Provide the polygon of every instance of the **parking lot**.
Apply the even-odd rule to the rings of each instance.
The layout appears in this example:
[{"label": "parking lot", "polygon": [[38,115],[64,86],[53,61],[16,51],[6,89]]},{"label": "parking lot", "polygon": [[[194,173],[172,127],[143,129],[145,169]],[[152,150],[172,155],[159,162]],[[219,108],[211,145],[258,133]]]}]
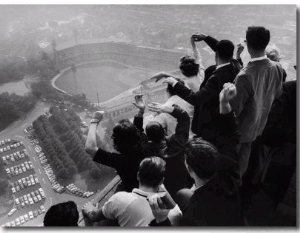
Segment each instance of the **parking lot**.
[{"label": "parking lot", "polygon": [[[44,103],[39,103],[36,108],[23,118],[9,126],[8,128],[0,132],[0,141],[3,140],[11,139],[11,141],[23,142],[23,145],[17,148],[13,148],[9,149],[14,153],[25,149],[28,153],[28,157],[25,157],[10,163],[9,165],[5,165],[5,168],[21,165],[21,169],[23,170],[22,165],[23,162],[26,168],[25,162],[30,160],[34,170],[29,170],[22,174],[9,178],[10,182],[15,182],[22,178],[22,179],[34,174],[37,176],[39,183],[22,189],[14,194],[13,198],[20,198],[20,197],[30,193],[41,187],[43,190],[46,198],[41,201],[15,211],[11,216],[6,215],[0,218],[0,226],[2,226],[13,221],[16,223],[17,217],[21,223],[23,221],[19,218],[27,214],[29,218],[26,222],[18,226],[42,226],[45,212],[39,206],[43,206],[46,211],[53,205],[61,202],[70,201],[77,203],[79,212],[84,203],[92,200],[96,195],[92,192],[87,192],[78,188],[71,184],[62,191],[60,185],[57,183],[51,167],[47,166],[48,162],[44,156],[42,151],[38,152],[34,149],[38,144],[36,139],[32,138],[29,128],[31,123],[39,116],[45,113],[46,109],[49,109],[49,105]],[[33,215],[37,209],[39,213],[42,213],[30,220],[29,212],[33,210]],[[2,161],[2,156],[7,155],[12,153],[7,151],[3,153],[0,153],[0,158]],[[0,148],[12,144],[10,141],[4,145],[0,145]]]},{"label": "parking lot", "polygon": [[5,166],[5,169],[13,195],[14,201],[14,206],[8,214],[8,222],[6,222],[6,226],[18,226],[37,217],[41,214],[45,212],[45,208],[43,205],[45,202],[46,197],[44,192],[40,184],[40,181],[37,176],[34,169],[27,150],[26,150],[22,141],[12,140],[10,139],[0,140],[0,156]]}]

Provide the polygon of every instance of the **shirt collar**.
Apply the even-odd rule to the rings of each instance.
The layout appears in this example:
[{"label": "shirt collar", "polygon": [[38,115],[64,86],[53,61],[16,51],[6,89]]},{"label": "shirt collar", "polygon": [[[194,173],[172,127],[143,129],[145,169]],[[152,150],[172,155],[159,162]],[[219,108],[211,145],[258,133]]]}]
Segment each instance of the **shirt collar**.
[{"label": "shirt collar", "polygon": [[156,194],[154,193],[146,192],[140,189],[136,188],[135,187],[132,191],[132,193],[134,193],[138,195],[146,198],[150,195]]},{"label": "shirt collar", "polygon": [[225,63],[217,66],[216,69],[216,70],[222,67],[230,64],[230,62],[226,63]]},{"label": "shirt collar", "polygon": [[259,57],[250,59],[249,63],[250,62],[252,62],[260,60],[267,59],[267,56],[266,55]]}]

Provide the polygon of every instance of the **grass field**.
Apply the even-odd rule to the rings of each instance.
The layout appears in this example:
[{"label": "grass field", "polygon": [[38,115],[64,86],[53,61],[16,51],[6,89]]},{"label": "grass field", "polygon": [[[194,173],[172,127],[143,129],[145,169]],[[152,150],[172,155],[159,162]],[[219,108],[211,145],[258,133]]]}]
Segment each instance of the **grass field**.
[{"label": "grass field", "polygon": [[[100,103],[110,99],[132,87],[138,85],[142,81],[150,77],[153,72],[149,72],[141,70],[129,68],[114,63],[110,64],[104,63],[98,62],[100,63],[95,63],[81,66],[77,67],[77,72],[76,77],[78,89],[78,92],[86,94],[87,98],[93,102],[97,102],[97,91],[98,93]],[[56,83],[57,87],[62,89],[71,94],[76,94],[76,87],[74,77],[71,71],[57,79]]]},{"label": "grass field", "polygon": [[17,82],[7,83],[0,86],[0,94],[4,92],[13,93],[18,94],[16,95],[21,95],[21,96],[26,94],[30,91],[25,85],[23,81],[21,81]]}]

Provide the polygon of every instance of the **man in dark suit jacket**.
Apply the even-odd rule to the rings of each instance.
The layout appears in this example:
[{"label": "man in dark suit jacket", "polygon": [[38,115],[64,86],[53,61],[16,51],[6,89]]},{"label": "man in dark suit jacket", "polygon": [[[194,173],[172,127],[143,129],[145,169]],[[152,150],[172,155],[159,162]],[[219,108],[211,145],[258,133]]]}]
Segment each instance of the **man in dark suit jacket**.
[{"label": "man in dark suit jacket", "polygon": [[194,116],[192,122],[192,132],[206,140],[214,142],[216,136],[217,128],[220,125],[217,120],[219,100],[218,96],[223,87],[224,84],[228,82],[233,82],[240,69],[238,62],[233,62],[233,58],[234,46],[232,42],[228,40],[224,40],[218,41],[212,37],[202,34],[198,35],[194,35],[194,37],[198,36],[197,42],[203,40],[216,52],[215,58],[216,62],[216,66],[210,66],[205,71],[205,78],[200,87],[199,91],[195,93],[185,86],[177,82],[175,78],[168,74],[161,73],[153,77],[158,80],[161,78],[165,78],[164,83],[167,83],[173,86],[175,93],[189,103],[195,107]]},{"label": "man in dark suit jacket", "polygon": [[[239,139],[239,133],[234,114],[228,101],[236,95],[236,90],[234,84],[225,84],[224,89],[220,95],[220,111],[219,120],[223,125],[219,132],[214,145],[199,138],[192,138],[187,145],[185,156],[186,167],[190,175],[195,181],[195,191],[190,191],[190,198],[187,198],[187,205],[181,207],[183,215],[179,225],[186,226],[238,226],[243,225],[243,220],[239,194],[239,171],[235,149]],[[167,217],[168,212],[161,202],[160,197],[154,196],[148,200],[156,220],[151,222],[150,226],[166,226],[170,225],[169,221]]]}]

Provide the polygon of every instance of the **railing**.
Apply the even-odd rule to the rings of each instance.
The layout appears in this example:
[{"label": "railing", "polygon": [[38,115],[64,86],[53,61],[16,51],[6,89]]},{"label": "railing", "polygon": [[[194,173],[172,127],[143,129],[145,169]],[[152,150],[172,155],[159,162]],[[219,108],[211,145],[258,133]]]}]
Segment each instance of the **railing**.
[{"label": "railing", "polygon": [[[104,201],[102,200],[107,200],[108,198],[114,194],[114,192],[117,187],[121,182],[121,180],[119,176],[116,176],[99,194],[93,199],[92,203],[94,204],[99,203],[99,208],[101,208],[101,206],[105,203],[100,203]],[[79,225],[81,226],[85,226],[84,218],[81,211],[80,210]]]}]

